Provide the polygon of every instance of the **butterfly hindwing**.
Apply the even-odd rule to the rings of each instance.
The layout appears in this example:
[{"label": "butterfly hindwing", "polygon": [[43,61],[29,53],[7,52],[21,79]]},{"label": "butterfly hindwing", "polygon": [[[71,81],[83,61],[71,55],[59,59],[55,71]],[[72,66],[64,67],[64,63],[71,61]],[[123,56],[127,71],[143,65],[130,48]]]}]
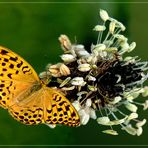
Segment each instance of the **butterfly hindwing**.
[{"label": "butterfly hindwing", "polygon": [[44,87],[37,91],[35,92],[27,98],[22,101],[19,103],[17,103],[12,106],[11,107],[9,111],[12,116],[18,120],[25,124],[37,124],[41,123],[52,124],[64,124],[70,126],[78,126],[80,121],[79,120],[79,116],[77,112],[70,102],[69,102],[67,98],[60,93],[53,89],[45,87]]},{"label": "butterfly hindwing", "polygon": [[33,92],[27,96],[26,97],[22,96],[24,98],[19,97],[17,102],[11,106],[8,110],[11,115],[17,120],[24,124],[26,124],[30,125],[35,124],[44,123],[44,110],[43,103],[44,101],[43,88],[38,90],[34,92]]},{"label": "butterfly hindwing", "polygon": [[[44,117],[45,123],[50,124],[64,124],[70,126],[78,126],[80,123],[79,115],[75,109],[66,97],[57,91],[53,89],[49,88],[45,91],[49,92],[47,93],[50,98],[50,100],[49,101],[47,96],[46,101],[46,105],[45,103],[46,108]],[[47,102],[50,101],[50,103]]]}]

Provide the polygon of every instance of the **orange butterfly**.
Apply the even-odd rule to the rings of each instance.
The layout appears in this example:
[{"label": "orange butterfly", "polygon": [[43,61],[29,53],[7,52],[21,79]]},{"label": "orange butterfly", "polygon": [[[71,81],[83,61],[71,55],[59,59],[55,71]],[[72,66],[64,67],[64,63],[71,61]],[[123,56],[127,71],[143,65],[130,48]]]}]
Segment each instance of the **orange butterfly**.
[{"label": "orange butterfly", "polygon": [[60,93],[53,89],[46,86],[42,80],[40,80],[37,74],[34,70],[31,65],[26,62],[25,60],[15,53],[8,49],[0,46],[0,102],[0,106],[6,109],[8,109],[9,113],[17,120],[25,124],[29,124],[29,125],[42,123],[49,124],[64,124],[70,126],[77,126],[80,124],[80,120],[79,116],[77,112],[70,102]]}]

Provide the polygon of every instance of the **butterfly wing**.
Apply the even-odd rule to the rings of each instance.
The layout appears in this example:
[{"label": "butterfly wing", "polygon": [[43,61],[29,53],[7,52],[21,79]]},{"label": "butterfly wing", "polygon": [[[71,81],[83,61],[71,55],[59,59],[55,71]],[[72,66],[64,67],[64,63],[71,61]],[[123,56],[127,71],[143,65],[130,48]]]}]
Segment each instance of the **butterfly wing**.
[{"label": "butterfly wing", "polygon": [[17,101],[16,99],[19,95],[20,93],[24,93],[30,89],[34,85],[38,85],[39,82],[40,84],[38,76],[31,66],[22,58],[15,53],[8,49],[4,47],[0,46],[0,106],[4,108],[7,108],[13,104]]},{"label": "butterfly wing", "polygon": [[44,122],[48,124],[64,124],[70,126],[78,126],[80,123],[80,118],[77,112],[73,106],[66,97],[62,95],[62,94],[55,90],[50,88],[46,88],[45,93],[44,116]]},{"label": "butterfly wing", "polygon": [[11,106],[8,110],[9,112],[16,120],[21,122],[21,123],[30,125],[35,124],[44,123],[44,108],[43,106],[44,102],[45,98],[44,100],[43,88],[39,89],[41,90],[36,91],[25,98],[18,102],[17,102]]},{"label": "butterfly wing", "polygon": [[27,98],[16,104],[12,105],[9,111],[12,116],[21,122],[25,124],[30,124],[28,125],[35,124],[43,123],[50,124],[64,124],[70,126],[77,126],[80,124],[80,120],[79,116],[77,112],[70,102],[69,102],[67,98],[66,98],[60,93],[53,89],[47,87],[43,87],[38,91],[35,92]]}]

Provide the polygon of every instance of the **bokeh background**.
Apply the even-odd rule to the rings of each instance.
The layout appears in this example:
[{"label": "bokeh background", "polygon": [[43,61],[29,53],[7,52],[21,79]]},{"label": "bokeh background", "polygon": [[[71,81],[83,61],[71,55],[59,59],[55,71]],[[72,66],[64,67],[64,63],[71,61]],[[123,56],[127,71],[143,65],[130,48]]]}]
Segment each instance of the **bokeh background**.
[{"label": "bokeh background", "polygon": [[[39,73],[43,71],[48,63],[55,63],[61,60],[59,56],[62,52],[58,40],[59,34],[65,34],[69,36],[72,42],[83,43],[88,49],[91,43],[96,43],[97,35],[92,29],[99,21],[99,8],[107,10],[110,15],[124,23],[128,27],[124,34],[129,37],[129,41],[136,41],[138,47],[129,55],[138,55],[144,60],[148,60],[148,3],[98,3],[80,3],[56,3],[56,0],[52,3],[1,3],[2,1],[0,3],[0,44],[16,52],[26,59],[35,69]],[[85,126],[83,126],[76,128],[72,128],[64,126],[59,126],[54,129],[51,129],[45,125],[31,126],[27,126],[19,123],[10,116],[7,111],[1,108],[0,111],[0,145],[99,145],[112,145],[110,144],[119,145],[141,145],[148,144],[147,138],[148,136],[148,126],[144,126],[144,131],[141,137],[132,136],[119,129],[119,136],[114,136],[103,134],[101,131],[106,128],[98,125],[96,121],[92,120]],[[142,119],[147,117],[148,111],[143,112],[141,108],[139,117]]]}]

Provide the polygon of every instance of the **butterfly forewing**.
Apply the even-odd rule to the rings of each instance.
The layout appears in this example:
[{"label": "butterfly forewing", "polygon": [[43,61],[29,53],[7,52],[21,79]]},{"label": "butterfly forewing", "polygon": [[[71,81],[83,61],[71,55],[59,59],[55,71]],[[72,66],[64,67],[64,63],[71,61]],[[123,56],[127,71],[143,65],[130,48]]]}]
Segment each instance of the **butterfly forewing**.
[{"label": "butterfly forewing", "polygon": [[22,78],[18,76],[21,76],[19,75],[26,77],[24,78],[28,78],[23,80],[23,81],[30,82],[34,82],[35,80],[39,81],[39,78],[37,74],[29,63],[28,63],[22,58],[18,55],[10,50],[4,47],[0,46],[0,62],[1,66],[0,70],[1,74],[0,72],[0,78],[2,78],[2,80],[7,80],[11,79],[11,76],[13,80],[18,80],[22,81]]},{"label": "butterfly forewing", "polygon": [[0,106],[3,106],[1,107],[6,108],[11,105],[11,103],[15,102],[15,100],[14,100],[20,93],[25,92],[30,89],[31,89],[32,85],[36,84],[37,82],[40,83],[39,80],[39,79],[36,73],[30,65],[22,58],[10,50],[4,47],[0,46],[0,86]]}]

